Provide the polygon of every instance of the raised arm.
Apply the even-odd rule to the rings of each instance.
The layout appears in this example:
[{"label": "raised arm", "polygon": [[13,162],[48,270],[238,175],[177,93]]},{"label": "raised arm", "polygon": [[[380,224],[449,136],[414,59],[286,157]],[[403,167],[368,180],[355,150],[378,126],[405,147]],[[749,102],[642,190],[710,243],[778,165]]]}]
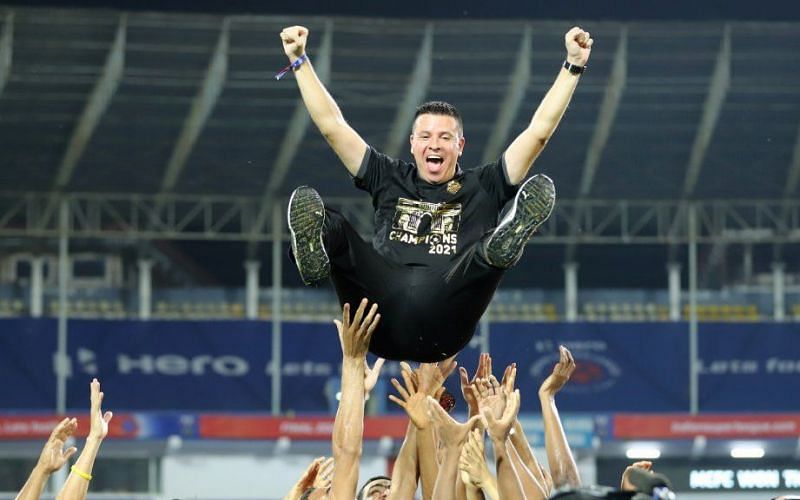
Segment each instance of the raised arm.
[{"label": "raised arm", "polygon": [[86,497],[94,463],[101,445],[108,433],[109,423],[113,417],[112,412],[102,412],[102,401],[104,397],[104,393],[100,391],[100,383],[94,378],[90,385],[90,399],[91,403],[90,416],[90,430],[83,449],[77,461],[71,468],[71,473],[58,495],[56,500],[82,500]]},{"label": "raised arm", "polygon": [[334,465],[330,495],[331,499],[351,499],[355,497],[357,486],[360,459],[362,451],[362,444],[364,420],[365,378],[366,355],[371,336],[380,319],[376,303],[367,311],[368,300],[363,298],[351,321],[349,304],[344,304],[342,321],[334,320],[342,340],[343,357],[341,391],[339,406],[334,423],[332,442]]},{"label": "raised arm", "polygon": [[520,397],[519,390],[515,390],[512,394],[508,396],[502,416],[498,419],[490,406],[481,407],[482,416],[486,424],[488,434],[492,442],[495,454],[497,480],[500,498],[507,500],[525,500],[522,484],[512,464],[507,444],[509,434],[519,411],[520,403]]},{"label": "raised arm", "polygon": [[[524,179],[533,163],[539,155],[554,132],[567,108],[580,77],[580,73],[574,73],[563,67],[559,72],[554,83],[547,93],[535,112],[528,127],[514,140],[504,153],[508,176],[512,184],[517,184]],[[565,43],[567,52],[566,61],[577,67],[584,67],[588,61],[593,41],[588,33],[577,27],[573,27],[565,34]]]},{"label": "raised arm", "polygon": [[[526,500],[544,499],[548,496],[538,463],[531,464],[535,469],[528,466],[522,459],[514,442],[523,439],[527,448],[527,442],[524,437],[524,432],[516,416],[512,425],[512,429],[506,442],[506,450],[510,463],[519,479]],[[505,409],[506,401],[514,391],[516,375],[516,367],[513,363],[507,367],[504,374],[502,384],[491,373],[488,380],[482,380],[480,384],[475,384],[475,391],[479,400],[479,404],[481,408],[487,407],[491,409],[496,418],[500,418]],[[522,434],[522,436],[515,436],[515,434]]]},{"label": "raised arm", "polygon": [[458,463],[460,458],[462,445],[466,440],[469,432],[479,420],[479,416],[472,417],[464,424],[459,423],[446,413],[437,400],[429,396],[428,405],[432,421],[443,446],[443,460],[439,469],[434,489],[433,498],[437,500],[452,500],[456,493],[456,485],[459,480]]},{"label": "raised arm", "polygon": [[368,147],[366,143],[360,136],[345,120],[340,109],[317,75],[306,51],[306,47],[309,31],[306,27],[298,26],[284,28],[280,35],[285,53],[292,64],[302,57],[306,59],[293,71],[303,100],[312,120],[350,173],[353,177],[357,174]]},{"label": "raised arm", "polygon": [[425,394],[417,391],[415,385],[412,381],[412,374],[410,369],[406,369],[407,365],[402,364],[401,373],[405,386],[392,377],[391,382],[400,396],[389,395],[389,399],[396,403],[404,409],[410,418],[405,438],[396,459],[392,474],[392,485],[389,495],[389,499],[412,499],[417,489],[419,473],[418,450],[418,430],[430,427],[430,419],[428,415],[427,402]]},{"label": "raised arm", "polygon": [[44,446],[37,463],[27,481],[17,496],[15,500],[38,500],[51,474],[60,469],[77,450],[74,446],[64,450],[65,443],[74,433],[77,428],[77,423],[76,419],[65,418],[55,427]]},{"label": "raised arm", "polygon": [[489,470],[485,454],[483,432],[479,429],[473,429],[470,433],[466,442],[463,447],[459,461],[459,469],[462,481],[465,485],[466,489],[465,493],[468,500],[485,497],[490,500],[499,500],[496,479]]},{"label": "raised arm", "polygon": [[559,362],[555,365],[552,373],[541,385],[539,391],[545,434],[545,443],[550,471],[552,475],[553,485],[556,489],[567,485],[574,488],[580,487],[581,483],[577,467],[567,441],[555,403],[555,396],[568,381],[576,366],[573,358],[567,347],[559,346],[560,356]]},{"label": "raised arm", "polygon": [[[421,485],[424,500],[433,498],[435,483],[438,474],[439,464],[436,460],[437,448],[437,440],[432,424],[419,429],[417,433],[417,447],[419,460]],[[456,360],[452,357],[437,363],[422,363],[415,373],[420,392],[428,396],[433,396],[435,400],[440,401],[443,384],[457,366]],[[407,363],[401,366],[408,367]]]},{"label": "raised arm", "polygon": [[[525,474],[529,474],[537,486],[538,485],[547,496],[551,490],[548,475],[534,455],[521,424],[517,417],[514,422],[510,438],[513,463],[523,482],[523,488],[530,488],[530,482],[526,482]],[[506,366],[502,381],[502,389],[504,393],[510,394],[514,389],[517,370],[516,363]],[[517,458],[521,464],[516,463]]]}]

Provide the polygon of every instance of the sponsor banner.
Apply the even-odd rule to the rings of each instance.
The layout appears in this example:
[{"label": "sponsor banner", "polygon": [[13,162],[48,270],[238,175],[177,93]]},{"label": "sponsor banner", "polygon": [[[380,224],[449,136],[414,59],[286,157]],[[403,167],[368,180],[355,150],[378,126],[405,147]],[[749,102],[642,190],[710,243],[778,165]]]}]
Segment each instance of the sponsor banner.
[{"label": "sponsor banner", "polygon": [[[590,449],[594,447],[595,428],[598,421],[601,425],[611,419],[606,415],[599,415],[595,417],[587,416],[579,416],[561,415],[561,420],[565,435],[569,444],[572,449]],[[541,417],[532,417],[520,416],[519,421],[531,446],[542,448],[545,446],[545,437],[544,424]]]},{"label": "sponsor banner", "polygon": [[[117,411],[260,412],[272,410],[272,341],[269,321],[155,321],[71,320],[68,324],[67,356],[67,407],[82,412],[88,405],[88,382],[94,377],[101,379],[108,407]],[[577,370],[556,399],[561,412],[613,412],[660,413],[689,411],[688,339],[686,323],[496,323],[488,325],[495,375],[500,376],[507,363],[518,363],[517,384],[522,393],[522,412],[539,412],[538,389],[558,359],[558,345],[569,346],[577,362]],[[800,398],[784,397],[800,391],[800,324],[701,324],[699,339],[699,387],[701,411],[718,412],[753,411],[800,412]],[[283,323],[282,332],[280,411],[298,414],[333,414],[338,404],[336,396],[340,389],[341,353],[334,325],[322,323]],[[0,405],[5,409],[52,411],[55,407],[57,331],[55,319],[0,319]],[[400,375],[399,363],[387,362],[367,404],[371,413],[401,414],[403,410],[387,400],[387,395],[394,392],[389,380]],[[472,375],[480,352],[477,335],[456,361]],[[444,384],[456,399],[456,412],[467,412],[456,373]]]},{"label": "sponsor banner", "polygon": [[[163,439],[173,435],[191,438],[198,437],[197,415],[183,414],[120,413],[115,412],[112,420],[109,425],[109,432],[108,437],[114,439]],[[0,440],[44,440],[48,438],[52,430],[63,418],[55,415],[26,415],[21,414],[0,416]],[[77,438],[85,438],[89,431],[89,414],[71,413],[66,416],[78,418]]]},{"label": "sponsor banner", "polygon": [[268,323],[239,321],[181,322],[177,324],[160,321],[103,321],[77,320],[70,322],[68,347],[73,367],[68,387],[68,408],[84,408],[88,402],[88,381],[95,376],[100,379],[105,396],[104,406],[126,410],[265,410],[269,408],[270,386],[266,370],[272,354]]},{"label": "sponsor banner", "polygon": [[[284,437],[296,440],[331,440],[334,421],[334,417],[308,417],[284,418],[261,415],[157,413],[115,413],[109,427],[108,437],[114,439],[138,439],[145,440],[164,439],[175,435],[188,439],[236,439],[269,440]],[[55,415],[19,415],[0,415],[0,440],[45,440],[62,418]],[[364,439],[379,439],[387,436],[394,439],[402,439],[406,433],[408,418],[404,416],[366,417],[364,425]],[[86,438],[89,430],[89,416],[85,414],[69,414],[68,417],[77,417],[79,425],[76,438]]]},{"label": "sponsor banner", "polygon": [[539,401],[536,395],[541,384],[550,374],[559,357],[558,345],[565,345],[573,354],[577,367],[569,382],[556,397],[560,411],[584,412],[589,411],[641,411],[646,412],[688,411],[688,346],[685,326],[668,323],[503,323],[491,326],[491,352],[496,374],[512,361],[517,363],[517,384],[522,393],[522,411],[538,411]]},{"label": "sponsor banner", "polygon": [[[56,340],[57,322],[52,319],[1,319],[0,324],[0,378],[3,382],[0,386],[0,407],[8,409],[31,409],[54,410],[56,403],[56,380],[54,374],[54,359],[53,354],[56,350]],[[88,382],[84,392],[88,408]]]},{"label": "sponsor banner", "polygon": [[[297,440],[331,440],[334,422],[334,417],[299,417],[290,419],[260,416],[256,415],[216,415],[212,414],[199,416],[199,434],[201,438],[224,439],[276,439],[282,437]],[[366,417],[364,424],[364,439],[379,439],[383,437],[401,439],[405,436],[409,418],[398,416],[389,417]]]},{"label": "sponsor banner", "polygon": [[[89,382],[96,376],[101,382],[105,396],[104,405],[116,411],[159,410],[225,410],[264,411],[270,408],[271,388],[268,365],[272,356],[269,324],[265,322],[197,321],[193,322],[78,320],[68,322],[67,355],[67,408],[81,411],[89,405]],[[5,408],[51,410],[55,407],[56,367],[55,359],[57,334],[55,320],[0,320],[0,375],[4,380],[0,400]]]},{"label": "sponsor banner", "polygon": [[800,323],[768,323],[756,324],[702,323],[699,327],[699,406],[701,411],[715,412],[738,411],[770,412],[781,411],[800,411],[800,398],[794,396],[800,393]]},{"label": "sponsor banner", "polygon": [[794,438],[800,435],[800,414],[722,415],[668,415],[618,414],[613,416],[613,437],[617,439],[690,439],[700,434],[711,439]]}]

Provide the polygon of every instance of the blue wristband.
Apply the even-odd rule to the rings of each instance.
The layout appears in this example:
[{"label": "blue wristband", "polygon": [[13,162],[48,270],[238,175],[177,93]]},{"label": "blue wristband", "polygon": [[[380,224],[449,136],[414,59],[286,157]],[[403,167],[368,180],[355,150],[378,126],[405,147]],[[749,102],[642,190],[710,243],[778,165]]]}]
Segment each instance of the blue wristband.
[{"label": "blue wristband", "polygon": [[275,75],[275,79],[279,80],[287,73],[291,70],[295,70],[305,62],[308,60],[307,54],[303,54],[303,55],[290,64],[285,67]]}]

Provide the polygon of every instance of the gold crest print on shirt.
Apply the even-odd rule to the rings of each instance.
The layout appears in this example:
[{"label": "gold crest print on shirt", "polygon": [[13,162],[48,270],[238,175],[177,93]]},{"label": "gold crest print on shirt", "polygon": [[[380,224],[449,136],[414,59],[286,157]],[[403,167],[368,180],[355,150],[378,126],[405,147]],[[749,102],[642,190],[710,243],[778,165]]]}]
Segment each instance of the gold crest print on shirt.
[{"label": "gold crest print on shirt", "polygon": [[459,229],[462,211],[461,203],[435,203],[399,198],[397,204],[389,239],[411,245],[428,245],[428,254],[445,255],[454,255],[457,250],[457,233]]}]

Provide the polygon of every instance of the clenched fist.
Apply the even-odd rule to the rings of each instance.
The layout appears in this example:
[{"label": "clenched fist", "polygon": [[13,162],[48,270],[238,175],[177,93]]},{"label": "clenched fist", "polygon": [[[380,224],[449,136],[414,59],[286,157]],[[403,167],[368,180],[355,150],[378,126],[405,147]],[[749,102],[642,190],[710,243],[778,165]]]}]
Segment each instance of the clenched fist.
[{"label": "clenched fist", "polygon": [[567,52],[567,61],[572,64],[580,66],[584,66],[587,64],[593,42],[589,32],[587,32],[578,27],[572,27],[565,35],[565,44]]},{"label": "clenched fist", "polygon": [[302,26],[292,26],[282,30],[280,37],[282,41],[284,52],[292,63],[297,59],[304,55],[308,36],[308,29]]}]

